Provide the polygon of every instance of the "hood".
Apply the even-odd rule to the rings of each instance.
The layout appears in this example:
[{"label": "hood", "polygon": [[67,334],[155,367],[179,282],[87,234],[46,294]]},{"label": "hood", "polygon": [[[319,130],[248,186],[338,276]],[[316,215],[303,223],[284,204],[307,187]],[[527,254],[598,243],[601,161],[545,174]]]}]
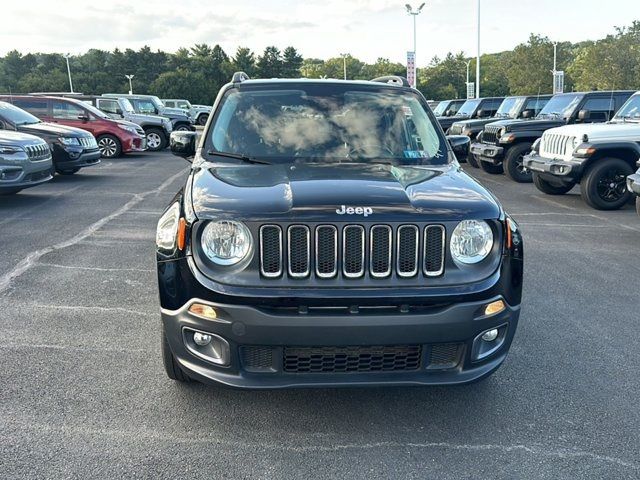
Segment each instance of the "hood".
[{"label": "hood", "polygon": [[537,130],[545,130],[559,126],[566,125],[566,121],[562,119],[506,119],[497,121],[491,122],[491,127],[506,127],[510,131]]},{"label": "hood", "polygon": [[[215,166],[204,162],[201,168],[194,171],[192,193],[194,210],[199,218],[241,218],[246,220],[282,217],[294,219],[329,221],[391,221],[421,215],[421,220],[461,218],[495,219],[499,217],[501,209],[492,195],[457,166],[451,165],[433,168],[376,164],[307,164]],[[370,207],[372,212],[366,220],[361,214],[341,215],[336,212],[343,207]]]},{"label": "hood", "polygon": [[625,123],[601,123],[579,124],[568,125],[551,129],[544,133],[553,134],[559,134],[574,137],[581,139],[586,133],[589,141],[614,141],[619,140],[640,141],[640,124],[631,122]]},{"label": "hood", "polygon": [[161,115],[166,116],[171,118],[184,117],[188,117],[188,112],[182,109],[174,108],[163,107],[161,112]]},{"label": "hood", "polygon": [[137,113],[127,112],[125,117],[126,119],[135,123],[149,123],[159,125],[164,121],[170,121],[168,117],[165,117],[157,115],[152,115]]},{"label": "hood", "polygon": [[[454,122],[460,125],[461,129],[467,128],[472,129],[482,129],[486,124],[493,123],[497,121],[501,121],[501,119],[497,119],[494,117],[489,118],[475,119],[467,119],[469,120]],[[505,118],[504,120],[510,120]]]},{"label": "hood", "polygon": [[129,127],[133,127],[137,129],[141,128],[135,123],[134,122],[125,120],[117,119],[118,120],[113,120],[119,125],[127,126]]},{"label": "hood", "polygon": [[37,124],[20,125],[18,128],[20,132],[29,133],[39,136],[46,135],[46,136],[67,137],[83,137],[92,136],[86,131],[78,128],[45,122],[35,123]]},{"label": "hood", "polygon": [[39,145],[43,144],[43,140],[36,136],[24,133],[4,130],[0,130],[0,144],[5,144],[25,146],[32,145]]}]

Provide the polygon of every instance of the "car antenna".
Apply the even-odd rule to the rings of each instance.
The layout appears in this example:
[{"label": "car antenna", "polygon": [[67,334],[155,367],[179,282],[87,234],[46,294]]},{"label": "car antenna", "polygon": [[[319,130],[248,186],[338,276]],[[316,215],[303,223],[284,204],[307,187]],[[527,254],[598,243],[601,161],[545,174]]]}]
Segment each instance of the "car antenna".
[{"label": "car antenna", "polygon": [[614,88],[615,84],[613,79],[612,81],[612,86],[610,96],[610,114],[609,112],[607,123],[610,121],[615,113],[615,107],[613,99],[614,93]]}]

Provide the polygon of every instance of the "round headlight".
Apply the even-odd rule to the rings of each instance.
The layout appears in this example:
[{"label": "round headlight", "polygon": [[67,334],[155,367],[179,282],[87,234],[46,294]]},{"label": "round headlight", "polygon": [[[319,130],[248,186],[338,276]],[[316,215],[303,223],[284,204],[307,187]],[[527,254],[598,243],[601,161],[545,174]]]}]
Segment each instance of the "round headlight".
[{"label": "round headlight", "polygon": [[242,223],[234,221],[219,221],[209,223],[204,229],[201,240],[204,253],[211,261],[219,265],[229,266],[237,264],[248,256],[252,249],[252,237],[247,227]]},{"label": "round headlight", "polygon": [[450,247],[452,256],[456,261],[466,264],[474,264],[483,260],[491,251],[493,244],[493,234],[491,228],[486,222],[477,220],[464,220],[457,225],[453,232],[450,243]]}]

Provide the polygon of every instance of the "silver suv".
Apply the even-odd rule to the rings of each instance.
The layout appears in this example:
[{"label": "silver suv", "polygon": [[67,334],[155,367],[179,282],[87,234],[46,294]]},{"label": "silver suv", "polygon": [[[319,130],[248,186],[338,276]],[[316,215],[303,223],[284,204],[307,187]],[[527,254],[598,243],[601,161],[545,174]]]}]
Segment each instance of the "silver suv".
[{"label": "silver suv", "polygon": [[190,117],[199,125],[205,125],[211,111],[212,107],[204,105],[197,105],[191,104],[187,99],[161,99],[162,102],[166,107],[184,109],[188,111]]},{"label": "silver suv", "polygon": [[52,179],[53,166],[51,150],[48,144],[42,139],[33,135],[10,131],[0,130],[0,195],[14,194],[25,188],[32,187]]}]

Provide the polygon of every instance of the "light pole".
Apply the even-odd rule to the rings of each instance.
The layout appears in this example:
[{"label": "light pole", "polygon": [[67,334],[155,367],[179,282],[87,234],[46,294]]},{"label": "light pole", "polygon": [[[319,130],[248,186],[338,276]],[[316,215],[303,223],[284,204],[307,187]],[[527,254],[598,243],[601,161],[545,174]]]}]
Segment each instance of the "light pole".
[{"label": "light pole", "polygon": [[342,53],[340,55],[343,59],[343,74],[344,80],[347,80],[347,70],[346,59],[349,55],[350,54]]},{"label": "light pole", "polygon": [[132,79],[133,79],[135,75],[125,75],[129,82],[129,95],[131,95],[133,94],[132,87]]},{"label": "light pole", "polygon": [[70,89],[70,93],[74,93],[71,75],[69,62],[70,54],[67,54],[65,55],[67,68],[68,74],[69,83]]},{"label": "light pole", "polygon": [[416,71],[414,77],[414,84],[412,85],[415,89],[417,82],[417,58],[416,53],[417,43],[416,22],[416,18],[421,12],[426,3],[423,3],[414,11],[410,4],[405,4],[406,9],[407,13],[413,17],[413,52],[416,65],[415,69]]},{"label": "light pole", "polygon": [[480,13],[480,0],[477,0],[477,47],[476,70],[476,98],[480,98],[480,18],[481,20]]}]

